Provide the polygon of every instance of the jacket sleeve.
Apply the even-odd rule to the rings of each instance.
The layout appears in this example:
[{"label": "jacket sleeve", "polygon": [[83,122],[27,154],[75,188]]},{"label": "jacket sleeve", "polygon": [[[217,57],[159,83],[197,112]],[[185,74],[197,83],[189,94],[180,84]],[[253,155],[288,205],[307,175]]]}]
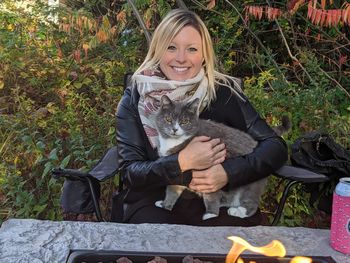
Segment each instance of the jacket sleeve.
[{"label": "jacket sleeve", "polygon": [[128,188],[139,189],[144,189],[162,186],[169,184],[179,184],[183,178],[178,161],[178,154],[175,154],[159,158],[150,145],[142,126],[137,108],[137,103],[134,102],[137,91],[132,88],[127,88],[118,105],[116,116],[117,124],[117,129],[118,159],[121,170],[123,181]]},{"label": "jacket sleeve", "polygon": [[258,141],[258,145],[251,154],[245,156],[232,159],[228,159],[224,161],[223,166],[228,176],[229,180],[228,187],[233,188],[253,182],[266,177],[282,166],[287,161],[288,155],[287,147],[283,139],[277,135],[265,121],[259,115],[246,97],[244,101],[238,98],[236,98],[239,104],[246,123],[247,131],[254,139]]}]

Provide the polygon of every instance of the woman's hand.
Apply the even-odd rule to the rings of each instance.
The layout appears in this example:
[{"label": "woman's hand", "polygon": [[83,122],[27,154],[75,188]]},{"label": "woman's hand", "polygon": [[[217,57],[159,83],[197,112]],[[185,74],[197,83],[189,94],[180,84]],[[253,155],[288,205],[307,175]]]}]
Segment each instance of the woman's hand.
[{"label": "woman's hand", "polygon": [[224,187],[228,182],[228,178],[226,173],[222,165],[221,164],[217,164],[205,170],[197,171],[192,171],[192,179],[189,185],[189,188],[195,191],[205,193],[209,193],[217,191]]},{"label": "woman's hand", "polygon": [[178,159],[180,167],[182,171],[191,170],[201,170],[206,169],[215,165],[221,163],[225,160],[226,154],[226,149],[224,144],[220,142],[220,139],[212,139],[206,136],[199,136],[193,138],[189,144],[183,149],[179,153]]}]

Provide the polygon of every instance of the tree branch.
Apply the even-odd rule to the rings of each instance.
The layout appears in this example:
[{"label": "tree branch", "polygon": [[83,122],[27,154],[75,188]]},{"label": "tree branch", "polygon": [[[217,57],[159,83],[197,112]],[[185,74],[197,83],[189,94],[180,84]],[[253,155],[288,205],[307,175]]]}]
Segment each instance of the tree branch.
[{"label": "tree branch", "polygon": [[135,5],[133,0],[127,0],[127,1],[130,5],[133,11],[133,12],[137,19],[141,27],[142,28],[146,38],[149,47],[151,40],[151,36],[144,22]]},{"label": "tree branch", "polygon": [[243,23],[244,26],[248,31],[254,38],[265,52],[268,56],[269,61],[273,64],[275,68],[282,77],[287,84],[288,82],[283,73],[281,71],[275,60],[269,55],[269,51],[267,49],[261,41],[249,27],[245,21],[244,17],[242,15],[238,10],[230,1],[226,0],[225,0],[229,5],[233,7],[233,8],[241,19]]},{"label": "tree branch", "polygon": [[[290,57],[293,61],[297,62],[300,67],[305,73],[308,77],[311,82],[315,84],[315,82],[314,80],[300,62],[297,57],[294,56],[291,51],[286,39],[281,27],[277,19],[274,19],[274,20],[278,27],[279,31],[281,35],[286,48]],[[328,79],[336,83],[339,88],[350,98],[350,94],[349,93],[338,81],[333,78],[325,71],[320,67],[318,68],[325,74]],[[270,6],[270,2],[271,1],[267,0],[268,5]]]},{"label": "tree branch", "polygon": [[176,2],[178,6],[178,7],[183,9],[188,10],[187,6],[185,4],[182,0],[176,0]]}]

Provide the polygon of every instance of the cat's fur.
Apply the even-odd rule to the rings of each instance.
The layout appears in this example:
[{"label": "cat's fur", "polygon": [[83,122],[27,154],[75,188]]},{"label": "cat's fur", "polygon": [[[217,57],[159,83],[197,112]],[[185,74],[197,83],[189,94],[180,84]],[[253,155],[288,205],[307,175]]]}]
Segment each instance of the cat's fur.
[{"label": "cat's fur", "polygon": [[[257,145],[257,142],[248,134],[237,129],[209,120],[199,119],[198,109],[199,103],[198,98],[189,103],[171,101],[165,94],[161,99],[161,105],[156,117],[156,127],[159,134],[160,145],[158,152],[160,156],[166,156],[177,152],[184,148],[194,136],[204,135],[213,138],[219,138],[225,143],[227,154],[227,158],[233,158],[251,153]],[[265,190],[266,179],[262,179],[253,183],[227,191],[220,190],[209,194],[199,193],[203,198],[206,209],[206,213],[203,216],[203,220],[218,216],[220,207],[228,207],[228,214],[234,216],[243,218],[253,215],[257,210],[261,196]],[[177,185],[167,185],[165,200],[156,201],[156,206],[171,210],[184,190],[189,188],[185,186]],[[282,128],[279,133],[283,132]]]}]

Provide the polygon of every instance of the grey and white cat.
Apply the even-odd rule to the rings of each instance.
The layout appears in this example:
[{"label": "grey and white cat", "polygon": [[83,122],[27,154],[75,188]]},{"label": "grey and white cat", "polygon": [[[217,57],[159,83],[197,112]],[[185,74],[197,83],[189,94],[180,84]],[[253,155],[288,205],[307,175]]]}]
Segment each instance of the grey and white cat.
[{"label": "grey and white cat", "polygon": [[[159,156],[166,156],[178,152],[186,146],[194,136],[204,135],[213,138],[220,138],[225,144],[228,158],[246,155],[252,152],[258,143],[248,134],[237,129],[209,120],[199,119],[198,107],[200,100],[196,99],[188,103],[172,101],[165,94],[161,99],[160,107],[155,119],[156,125],[159,135],[160,146],[158,150]],[[206,212],[201,219],[205,220],[217,216],[221,207],[227,207],[229,215],[243,218],[253,215],[256,211],[260,202],[260,198],[264,191],[267,179],[261,179],[261,180],[227,191],[220,190],[212,193],[198,193],[203,199],[206,208]],[[165,199],[157,201],[155,205],[164,209],[171,210],[182,193],[186,189],[192,191],[188,187],[180,185],[167,185]],[[284,132],[283,127],[279,132]]]}]

